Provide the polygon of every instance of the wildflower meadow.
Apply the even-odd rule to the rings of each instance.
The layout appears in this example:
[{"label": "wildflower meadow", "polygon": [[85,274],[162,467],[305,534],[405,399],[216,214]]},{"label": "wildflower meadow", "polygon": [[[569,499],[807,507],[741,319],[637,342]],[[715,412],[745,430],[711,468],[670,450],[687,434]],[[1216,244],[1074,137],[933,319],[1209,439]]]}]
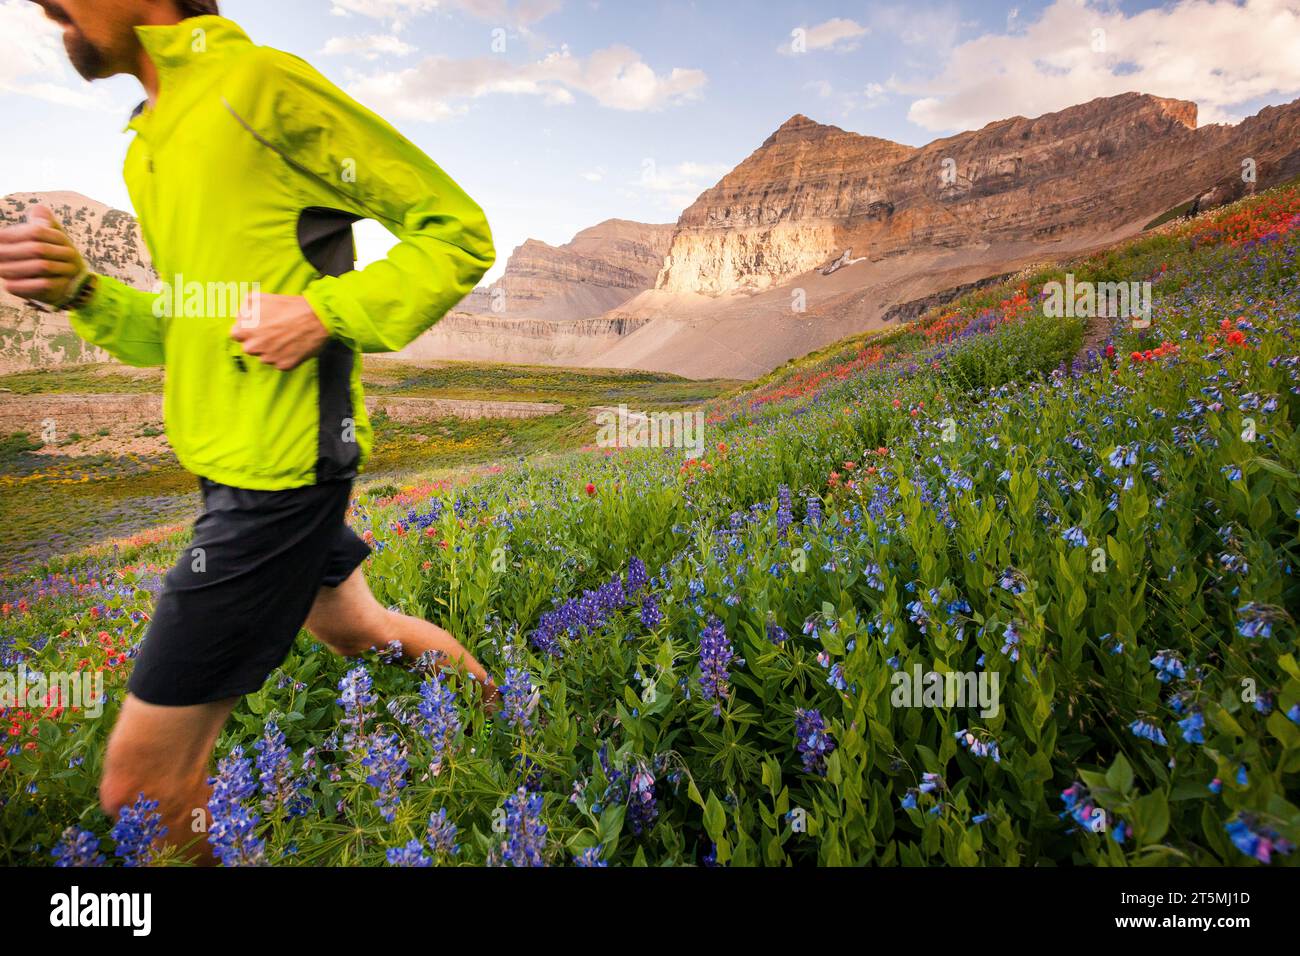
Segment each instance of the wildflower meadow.
[{"label": "wildflower meadow", "polygon": [[[218,741],[207,839],[223,864],[415,866],[1155,865],[1295,866],[1300,860],[1300,660],[1296,655],[1300,510],[1300,186],[1275,190],[1084,259],[1031,270],[909,322],[838,344],[706,404],[707,451],[696,458],[674,448],[596,449],[516,462],[462,479],[362,491],[349,518],[376,550],[367,572],[380,601],[438,622],[464,641],[501,685],[500,709],[486,714],[478,685],[428,659],[404,666],[391,646],[345,660],[303,636],[262,691],[244,699]],[[4,671],[103,677],[98,698],[70,701],[55,684],[0,711],[0,855],[7,864],[127,867],[178,863],[159,847],[156,806],[147,792],[116,820],[101,813],[96,790],[103,747],[163,574],[187,538],[177,529],[61,559],[0,583],[0,663]],[[1044,286],[1069,274],[1079,281],[1151,282],[1151,319],[1047,317]]]}]

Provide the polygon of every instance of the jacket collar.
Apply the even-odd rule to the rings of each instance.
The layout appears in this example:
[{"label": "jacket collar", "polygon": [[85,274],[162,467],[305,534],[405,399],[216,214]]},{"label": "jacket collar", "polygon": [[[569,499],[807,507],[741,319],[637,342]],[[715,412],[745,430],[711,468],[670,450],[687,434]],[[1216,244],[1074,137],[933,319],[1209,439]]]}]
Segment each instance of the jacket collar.
[{"label": "jacket collar", "polygon": [[[243,29],[231,20],[220,16],[207,15],[185,19],[175,24],[140,26],[134,28],[142,46],[157,68],[161,84],[167,84],[176,73],[188,66],[224,56],[236,50],[252,46],[252,42]],[[146,103],[141,103],[132,114],[129,126],[147,112]]]},{"label": "jacket collar", "polygon": [[173,71],[208,56],[220,56],[236,48],[251,45],[251,41],[245,32],[234,22],[221,16],[207,15],[185,19],[175,24],[135,27],[135,31],[144,49],[161,72]]}]

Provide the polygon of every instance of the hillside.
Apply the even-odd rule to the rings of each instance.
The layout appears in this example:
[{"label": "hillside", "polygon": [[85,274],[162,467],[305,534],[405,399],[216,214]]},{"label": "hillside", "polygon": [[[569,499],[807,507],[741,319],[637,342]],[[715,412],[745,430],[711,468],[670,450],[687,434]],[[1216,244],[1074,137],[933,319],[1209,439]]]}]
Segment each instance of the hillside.
[{"label": "hillside", "polygon": [[[1192,103],[1133,93],[1096,100],[1032,119],[1018,116],[914,148],[794,116],[681,214],[653,289],[640,292],[602,315],[544,325],[460,318],[430,332],[424,355],[446,350],[464,359],[504,353],[536,361],[662,371],[689,376],[753,377],[850,334],[882,328],[892,307],[997,275],[1106,247],[1138,234],[1153,219],[1200,196],[1204,210],[1300,176],[1300,101],[1266,109],[1236,125],[1197,126],[1197,107]],[[842,258],[854,263],[827,276],[821,268]],[[1255,179],[1244,180],[1246,159]]]},{"label": "hillside", "polygon": [[[357,500],[350,521],[377,546],[368,571],[380,601],[430,616],[461,637],[504,683],[503,712],[486,724],[473,686],[456,676],[329,656],[304,636],[276,676],[241,704],[218,746],[225,778],[258,743],[278,755],[277,772],[230,807],[252,838],[222,848],[244,862],[477,865],[1296,865],[1300,822],[1300,668],[1295,655],[1300,516],[1300,358],[1295,347],[1300,188],[1291,186],[1086,257],[1035,268],[963,296],[904,325],[841,343],[707,405],[704,455],[663,448],[587,451],[439,484],[380,489]],[[113,842],[78,758],[102,745],[161,572],[182,543],[172,537],[55,562],[39,577],[5,581],[6,661],[54,671],[78,659],[106,673],[106,718],[75,723],[50,710],[9,714],[13,744],[0,763],[0,817],[5,862],[48,862],[52,846],[78,838],[111,853]],[[1151,282],[1152,325],[1048,314],[1052,282]]]},{"label": "hillside", "polygon": [[502,316],[514,319],[556,319],[579,320],[596,317],[622,304],[633,295],[653,287],[673,233],[673,225],[650,225],[622,220],[609,220],[578,233],[569,243],[555,247],[531,238],[512,252],[502,278],[490,287],[477,288],[457,310],[472,314]]},{"label": "hillside", "polygon": [[[152,288],[156,280],[137,222],[132,216],[74,192],[24,192],[0,198],[0,225],[22,222],[29,206],[39,203],[49,206],[75,241],[92,268],[140,288]],[[65,316],[48,314],[32,308],[0,289],[0,373],[41,366],[106,360],[106,354],[81,340],[71,329]]]}]

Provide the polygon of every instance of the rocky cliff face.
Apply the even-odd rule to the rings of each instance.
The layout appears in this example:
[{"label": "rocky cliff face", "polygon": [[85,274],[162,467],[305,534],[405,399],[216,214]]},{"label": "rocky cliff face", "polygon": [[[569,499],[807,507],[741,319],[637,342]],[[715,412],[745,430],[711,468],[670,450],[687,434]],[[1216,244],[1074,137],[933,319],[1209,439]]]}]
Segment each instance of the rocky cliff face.
[{"label": "rocky cliff face", "polygon": [[[140,288],[152,288],[156,281],[136,220],[130,215],[73,192],[23,192],[0,198],[0,226],[23,222],[30,206],[40,203],[50,207],[69,235],[78,245],[91,268]],[[0,371],[45,365],[105,360],[105,353],[85,343],[74,334],[64,316],[47,314],[0,290]]]},{"label": "rocky cliff face", "polygon": [[735,289],[760,290],[825,263],[839,239],[840,223],[879,220],[892,214],[887,190],[891,171],[916,152],[914,148],[816,123],[797,114],[767,139],[760,148],[683,213],[656,287],[669,291],[720,293]]},{"label": "rocky cliff face", "polygon": [[614,308],[640,292],[653,287],[675,228],[672,224],[651,225],[622,220],[610,220],[578,233],[570,243],[557,247],[530,239],[513,251],[502,278],[494,286],[474,291],[461,308],[472,314],[528,319],[578,320],[597,316]]},{"label": "rocky cliff face", "polygon": [[[1195,104],[1138,94],[1098,100],[1034,119],[1012,118],[916,148],[860,135],[795,116],[668,227],[610,219],[559,247],[531,240],[515,250],[497,287],[479,290],[402,353],[413,359],[461,359],[645,369],[702,377],[751,377],[825,344],[911,313],[898,307],[1038,262],[1083,253],[1132,236],[1155,217],[1201,195],[1203,208],[1300,176],[1300,101],[1267,109],[1235,126],[1198,127]],[[75,194],[17,194],[0,201],[0,219],[18,220],[31,200],[52,204],[97,268],[146,289],[154,281],[133,219]],[[29,310],[0,293],[0,369],[100,357],[76,339],[64,319]],[[791,292],[797,285],[807,308],[792,313]],[[1256,172],[1256,184],[1242,182],[1243,163]]]},{"label": "rocky cliff face", "polygon": [[762,291],[843,255],[845,250],[876,260],[929,247],[959,249],[1001,242],[1047,242],[1062,236],[1107,235],[1164,212],[1226,177],[1240,177],[1242,160],[1255,158],[1263,178],[1277,179],[1300,158],[1300,102],[1268,110],[1237,126],[1196,127],[1196,104],[1138,94],[1100,99],[1035,119],[1012,118],[915,149],[793,117],[737,168],[683,213],[657,285],[660,290],[711,294]]}]

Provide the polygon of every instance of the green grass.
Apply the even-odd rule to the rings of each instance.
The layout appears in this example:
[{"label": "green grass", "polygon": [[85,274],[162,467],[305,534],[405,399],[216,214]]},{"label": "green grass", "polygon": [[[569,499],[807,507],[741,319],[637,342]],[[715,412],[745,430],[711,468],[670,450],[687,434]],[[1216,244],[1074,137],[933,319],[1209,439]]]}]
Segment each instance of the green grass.
[{"label": "green grass", "polygon": [[727,380],[695,381],[664,373],[537,366],[502,365],[479,363],[449,363],[423,368],[406,363],[371,363],[366,369],[367,393],[378,396],[480,400],[484,399],[558,403],[574,407],[623,404],[645,410],[701,403],[736,387],[739,383]]},{"label": "green grass", "polygon": [[[528,419],[445,419],[401,424],[380,414],[375,417],[375,446],[361,484],[398,484],[425,473],[443,475],[467,468],[572,450],[595,441],[590,406],[626,404],[639,411],[698,405],[736,386],[728,381],[694,381],[671,375],[633,371],[575,369],[481,363],[441,363],[429,368],[403,362],[371,361],[365,368],[366,392],[377,397],[542,402],[564,406],[560,413]],[[0,482],[10,479],[0,499],[0,568],[18,568],[108,537],[130,535],[158,524],[187,519],[200,506],[193,479],[169,452],[139,460],[77,454],[76,446],[85,436],[70,433],[59,444],[68,454],[53,456],[30,454],[42,446],[23,434],[0,439]],[[134,377],[109,366],[70,366],[0,376],[0,387],[19,395],[63,395],[108,393],[158,393],[163,386],[159,377]],[[162,433],[147,425],[138,432],[146,438]],[[48,476],[13,484],[12,478]]]}]

